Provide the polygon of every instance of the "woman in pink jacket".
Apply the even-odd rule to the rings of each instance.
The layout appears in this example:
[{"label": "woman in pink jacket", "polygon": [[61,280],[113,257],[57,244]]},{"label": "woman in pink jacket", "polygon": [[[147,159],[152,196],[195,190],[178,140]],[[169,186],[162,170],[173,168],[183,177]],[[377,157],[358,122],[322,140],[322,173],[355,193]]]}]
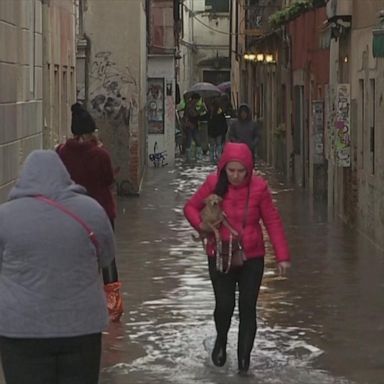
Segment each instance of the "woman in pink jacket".
[{"label": "woman in pink jacket", "polygon": [[[262,220],[267,230],[275,252],[280,274],[285,274],[290,265],[290,258],[286,239],[282,223],[277,209],[273,203],[271,194],[266,181],[260,177],[253,174],[253,157],[247,145],[239,143],[228,143],[225,147],[216,173],[209,175],[204,183],[185,205],[184,210],[185,216],[193,227],[199,232],[207,235],[206,251],[208,256],[209,271],[214,291],[216,304],[214,314],[217,336],[214,348],[212,352],[212,361],[217,366],[223,366],[226,361],[226,351],[227,337],[235,305],[235,293],[237,284],[239,289],[239,309],[240,319],[238,339],[238,362],[239,374],[245,375],[249,368],[251,351],[253,347],[256,331],[256,303],[263,275],[265,248],[260,221]],[[221,207],[225,214],[225,219],[219,228],[220,238],[219,247],[215,237],[202,221],[200,213],[204,207],[206,198],[213,194],[219,195],[222,199]],[[227,254],[234,254],[236,247],[235,237],[239,239],[242,251],[242,262],[229,268],[228,259],[224,259],[224,245],[231,243],[233,247],[227,247]],[[223,258],[227,263],[227,267],[223,265]],[[235,262],[235,255],[231,260]]]}]

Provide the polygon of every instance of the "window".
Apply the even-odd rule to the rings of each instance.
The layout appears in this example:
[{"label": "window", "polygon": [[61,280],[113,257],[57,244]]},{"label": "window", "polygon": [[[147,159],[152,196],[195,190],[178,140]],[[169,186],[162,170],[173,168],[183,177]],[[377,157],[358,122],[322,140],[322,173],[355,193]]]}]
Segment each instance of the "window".
[{"label": "window", "polygon": [[218,71],[204,70],[203,73],[203,81],[205,82],[209,82],[214,84],[217,85],[224,82],[230,81],[230,72],[228,71]]},{"label": "window", "polygon": [[359,124],[360,130],[359,128],[360,135],[359,139],[360,143],[359,150],[359,157],[360,169],[364,169],[364,150],[365,142],[364,138],[365,132],[365,84],[363,79],[359,80]]},{"label": "window", "polygon": [[62,70],[61,99],[61,113],[60,130],[63,136],[66,136],[68,119],[68,94],[67,71],[67,67],[64,66]]},{"label": "window", "polygon": [[264,116],[264,84],[260,84],[259,88],[258,86],[258,90],[257,109],[257,115],[259,118],[263,118]]},{"label": "window", "polygon": [[205,0],[205,7],[207,10],[211,10],[214,12],[229,12],[229,0]]},{"label": "window", "polygon": [[287,113],[286,107],[287,99],[286,85],[282,85],[281,88],[281,95],[280,116],[279,123],[282,124],[286,123]]},{"label": "window", "polygon": [[374,175],[375,173],[375,130],[376,108],[376,98],[375,79],[370,79],[370,98],[369,102],[370,108],[370,133],[369,131],[370,137],[370,160],[371,174]]}]

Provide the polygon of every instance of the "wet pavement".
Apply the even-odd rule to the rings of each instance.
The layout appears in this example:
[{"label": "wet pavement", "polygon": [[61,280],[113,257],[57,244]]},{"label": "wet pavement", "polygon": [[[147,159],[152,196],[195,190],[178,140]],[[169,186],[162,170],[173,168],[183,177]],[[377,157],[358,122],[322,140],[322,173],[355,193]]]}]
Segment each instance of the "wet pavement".
[{"label": "wet pavement", "polygon": [[272,169],[261,164],[261,170],[270,182],[285,224],[293,259],[293,267],[288,279],[279,278],[275,272],[275,264],[269,244],[266,260],[266,269],[258,304],[258,323],[259,327],[251,362],[251,377],[242,379],[236,375],[236,343],[238,321],[236,311],[229,336],[228,361],[223,369],[214,368],[209,358],[215,335],[212,315],[214,300],[207,270],[207,263],[200,244],[191,239],[192,230],[182,215],[182,207],[186,199],[214,168],[203,163],[194,167],[161,168],[148,170],[141,198],[122,199],[119,203],[119,216],[117,222],[118,262],[123,286],[126,312],[120,324],[112,324],[105,335],[101,384],[201,383],[320,384],[384,384],[384,254],[375,248],[364,238],[341,223],[328,221],[323,203],[313,203],[305,192],[288,187],[279,182]]},{"label": "wet pavement", "polygon": [[368,241],[341,223],[328,223],[324,203],[314,204],[305,192],[288,187],[279,182],[272,169],[261,165],[262,171],[270,181],[284,220],[293,258],[294,265],[288,280],[276,277],[271,248],[268,246],[267,266],[258,305],[258,333],[252,358],[252,377],[245,379],[236,376],[236,358],[237,314],[234,319],[229,338],[229,361],[223,369],[213,367],[209,358],[215,335],[212,315],[214,303],[212,291],[208,277],[206,261],[200,244],[192,241],[190,228],[182,215],[182,207],[186,199],[213,169],[210,165],[201,164],[197,166],[155,169],[148,170],[142,196],[138,198],[121,200],[117,232],[119,252],[119,264],[124,285],[126,313],[121,326],[112,326],[105,338],[102,384],[139,383],[242,383],[246,382],[294,384],[363,383],[375,384],[384,383],[384,255],[372,246]]}]

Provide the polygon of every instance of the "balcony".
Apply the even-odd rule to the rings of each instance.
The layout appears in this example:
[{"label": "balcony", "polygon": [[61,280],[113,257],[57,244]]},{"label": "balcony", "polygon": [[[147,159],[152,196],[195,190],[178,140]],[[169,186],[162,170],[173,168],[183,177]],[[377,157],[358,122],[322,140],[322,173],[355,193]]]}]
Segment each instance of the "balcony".
[{"label": "balcony", "polygon": [[353,0],[328,0],[326,7],[326,9],[328,20],[330,19],[339,18],[349,18],[352,16],[352,12]]}]

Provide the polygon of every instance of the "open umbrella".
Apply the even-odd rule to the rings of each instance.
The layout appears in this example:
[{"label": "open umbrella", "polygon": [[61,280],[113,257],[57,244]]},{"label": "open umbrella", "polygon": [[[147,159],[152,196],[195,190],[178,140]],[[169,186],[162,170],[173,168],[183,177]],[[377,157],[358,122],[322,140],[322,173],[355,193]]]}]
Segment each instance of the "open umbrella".
[{"label": "open umbrella", "polygon": [[210,97],[219,96],[223,93],[222,92],[218,87],[213,84],[206,82],[201,82],[194,84],[185,94],[186,98],[192,95],[190,94],[197,93],[202,97]]},{"label": "open umbrella", "polygon": [[231,82],[229,81],[221,83],[216,87],[218,88],[224,93],[230,93],[231,89]]}]

